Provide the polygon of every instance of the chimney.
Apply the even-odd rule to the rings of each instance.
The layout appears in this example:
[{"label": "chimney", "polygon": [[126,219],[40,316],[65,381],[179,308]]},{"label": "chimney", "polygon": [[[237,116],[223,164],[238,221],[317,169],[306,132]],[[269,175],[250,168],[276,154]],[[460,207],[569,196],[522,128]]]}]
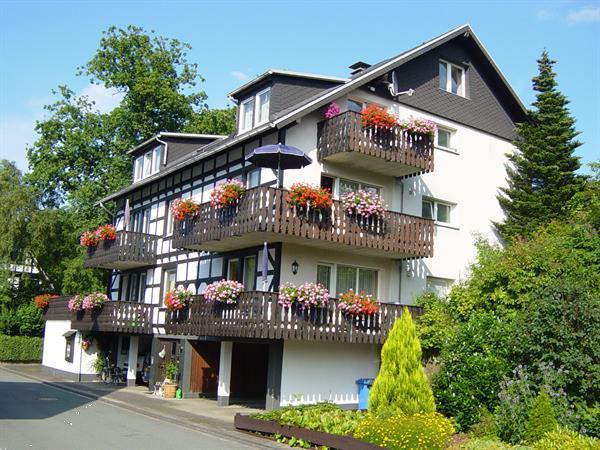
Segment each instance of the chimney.
[{"label": "chimney", "polygon": [[371,65],[362,61],[360,61],[356,62],[348,67],[352,70],[351,72],[351,76],[353,76],[361,72],[370,67],[371,67]]}]

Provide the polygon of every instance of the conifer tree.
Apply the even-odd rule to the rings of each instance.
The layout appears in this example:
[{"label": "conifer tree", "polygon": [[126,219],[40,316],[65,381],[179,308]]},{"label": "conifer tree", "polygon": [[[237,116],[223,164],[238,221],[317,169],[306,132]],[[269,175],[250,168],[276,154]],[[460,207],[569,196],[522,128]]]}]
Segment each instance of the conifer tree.
[{"label": "conifer tree", "polygon": [[542,438],[545,433],[555,430],[558,425],[550,399],[547,393],[542,389],[533,402],[526,427],[525,436],[524,435],[526,442],[532,443]]},{"label": "conifer tree", "polygon": [[424,372],[422,364],[422,352],[415,325],[409,311],[405,308],[401,317],[395,322],[381,351],[381,367],[369,394],[369,411],[377,415],[387,415],[402,413],[409,415],[421,412],[435,412],[435,405],[432,391]]},{"label": "conifer tree", "polygon": [[516,139],[514,143],[518,151],[508,156],[512,165],[507,166],[508,187],[500,189],[501,193],[498,198],[506,216],[504,223],[495,224],[504,238],[513,239],[520,236],[527,237],[541,225],[566,215],[562,207],[582,188],[583,179],[574,173],[580,168],[579,158],[574,156],[574,151],[582,144],[575,139],[579,133],[574,128],[575,121],[571,116],[567,107],[569,101],[557,88],[556,75],[553,69],[554,61],[550,59],[548,54],[545,50],[538,61],[539,74],[533,78],[533,88],[537,93],[533,111],[529,111],[528,120],[515,126]]}]

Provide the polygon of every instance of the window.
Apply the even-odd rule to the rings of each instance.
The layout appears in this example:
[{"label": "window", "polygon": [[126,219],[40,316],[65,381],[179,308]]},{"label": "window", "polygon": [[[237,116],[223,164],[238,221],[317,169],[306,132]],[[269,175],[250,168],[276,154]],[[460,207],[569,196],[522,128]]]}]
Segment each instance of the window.
[{"label": "window", "polygon": [[353,289],[355,292],[359,292],[363,291],[368,294],[375,296],[377,296],[378,271],[373,269],[368,269],[350,266],[338,265],[337,267],[336,282],[336,291],[338,294],[347,292],[349,289]]},{"label": "window", "polygon": [[246,181],[247,189],[251,188],[256,187],[260,185],[260,178],[261,170],[262,169],[258,168],[252,170],[247,173]]},{"label": "window", "polygon": [[256,256],[249,256],[244,258],[243,284],[244,284],[246,290],[251,291],[256,290],[256,266],[257,260]]},{"label": "window", "polygon": [[131,230],[135,232],[144,233],[149,233],[150,217],[150,208],[146,208],[144,209],[138,210],[132,213],[132,223]]},{"label": "window", "polygon": [[173,234],[174,228],[174,219],[173,215],[171,211],[171,207],[173,203],[174,200],[170,200],[167,205],[167,211],[166,232],[166,236],[169,236]]},{"label": "window", "polygon": [[444,128],[438,127],[437,134],[437,138],[436,145],[443,148],[452,149],[452,143],[453,131]]},{"label": "window", "polygon": [[232,280],[238,280],[238,275],[239,261],[236,257],[236,259],[232,259],[228,260],[227,269],[227,279]]},{"label": "window", "polygon": [[441,297],[447,296],[454,281],[450,279],[440,278],[428,276],[426,280],[426,289],[428,292],[432,292]]},{"label": "window", "polygon": [[364,109],[364,103],[356,100],[348,99],[348,110],[351,111],[359,113]]},{"label": "window", "polygon": [[270,94],[270,88],[258,93],[256,97],[257,98],[256,107],[256,125],[261,124],[268,121],[269,116]]},{"label": "window", "polygon": [[158,146],[153,149],[137,157],[134,162],[134,182],[138,181],[144,178],[156,173],[160,170],[162,150],[162,146]]},{"label": "window", "polygon": [[332,266],[328,265],[320,264],[317,267],[317,283],[322,285],[329,290],[331,290],[331,278]]},{"label": "window", "polygon": [[340,197],[346,193],[351,192],[355,192],[359,190],[362,190],[379,195],[380,191],[379,187],[367,184],[344,179],[340,179],[339,184],[339,195]]},{"label": "window", "polygon": [[176,287],[176,270],[174,269],[169,269],[165,271],[164,275],[163,294],[163,299],[165,294]]},{"label": "window", "polygon": [[253,124],[254,100],[253,98],[247,100],[241,104],[240,113],[240,131],[244,131],[250,129]]},{"label": "window", "polygon": [[75,331],[68,331],[68,332],[64,334],[65,340],[66,338],[65,345],[65,360],[68,362],[73,362],[74,352],[76,333]]},{"label": "window", "polygon": [[464,69],[456,65],[443,61],[439,61],[439,85],[440,89],[465,97],[465,74]]},{"label": "window", "polygon": [[433,219],[437,222],[444,223],[451,223],[451,217],[452,205],[434,200],[428,199],[423,199],[422,204],[422,217],[429,219]]}]

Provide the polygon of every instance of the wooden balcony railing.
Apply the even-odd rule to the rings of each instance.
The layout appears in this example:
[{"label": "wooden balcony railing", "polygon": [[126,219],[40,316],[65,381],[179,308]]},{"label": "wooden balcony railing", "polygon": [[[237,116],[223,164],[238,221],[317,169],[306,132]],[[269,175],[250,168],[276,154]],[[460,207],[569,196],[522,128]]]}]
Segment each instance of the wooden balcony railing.
[{"label": "wooden balcony railing", "polygon": [[44,314],[44,320],[71,320],[71,328],[83,331],[118,332],[132,334],[153,334],[153,310],[155,306],[141,303],[118,301],[111,301],[104,304],[100,310],[73,312],[68,310],[68,302],[70,297],[60,297],[49,300],[49,305]]},{"label": "wooden balcony railing", "polygon": [[118,231],[117,238],[113,241],[100,241],[97,247],[89,247],[87,253],[84,263],[84,267],[93,267],[111,269],[127,269],[151,265],[155,263],[158,236],[149,234],[129,231]]},{"label": "wooden balcony railing", "polygon": [[363,127],[362,122],[362,114],[355,112],[349,111],[319,123],[318,140],[317,148],[319,160],[328,160],[341,162],[375,172],[393,176],[406,176],[433,171],[433,138],[419,133],[411,133],[397,126],[390,129],[385,129],[378,127]]},{"label": "wooden balcony railing", "polygon": [[266,240],[288,242],[297,242],[317,246],[321,249],[339,249],[343,246],[356,253],[376,256],[421,257],[432,256],[434,224],[431,220],[390,211],[386,211],[384,219],[363,220],[347,215],[339,201],[334,201],[331,211],[325,214],[312,210],[300,212],[289,203],[289,191],[282,189],[262,186],[247,190],[238,205],[219,210],[206,203],[202,204],[197,217],[176,224],[173,242],[174,247],[198,250],[225,251],[262,244]]},{"label": "wooden balcony railing", "polygon": [[[383,344],[396,318],[401,316],[404,305],[381,303],[380,311],[371,316],[349,317],[337,308],[337,300],[331,300],[327,307],[303,311],[294,307],[286,308],[277,303],[278,293],[266,292],[243,292],[234,305],[213,304],[206,302],[203,296],[195,296],[192,304],[187,309],[167,314],[165,329],[168,334],[225,337],[341,342]],[[414,318],[423,313],[421,307],[407,306]]]}]

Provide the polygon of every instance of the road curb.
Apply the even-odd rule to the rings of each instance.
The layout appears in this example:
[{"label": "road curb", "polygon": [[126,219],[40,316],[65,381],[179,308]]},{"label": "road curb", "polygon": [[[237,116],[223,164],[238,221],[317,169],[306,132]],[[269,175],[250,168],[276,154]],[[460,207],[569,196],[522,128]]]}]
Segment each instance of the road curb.
[{"label": "road curb", "polygon": [[[214,419],[212,420],[206,416],[198,415],[191,413],[183,413],[181,417],[165,414],[161,414],[142,408],[134,406],[129,403],[119,400],[111,398],[107,398],[91,392],[44,379],[31,374],[21,372],[5,365],[0,365],[1,369],[16,375],[33,380],[45,385],[74,394],[76,394],[91,400],[98,401],[148,417],[178,426],[214,436],[216,432],[223,436],[249,446],[253,446],[258,449],[271,448],[277,449],[288,448],[290,447],[284,446],[267,441],[263,438],[255,437],[248,434],[237,431],[232,424],[229,426],[220,421]],[[201,425],[189,422],[193,418],[209,422]]]}]

